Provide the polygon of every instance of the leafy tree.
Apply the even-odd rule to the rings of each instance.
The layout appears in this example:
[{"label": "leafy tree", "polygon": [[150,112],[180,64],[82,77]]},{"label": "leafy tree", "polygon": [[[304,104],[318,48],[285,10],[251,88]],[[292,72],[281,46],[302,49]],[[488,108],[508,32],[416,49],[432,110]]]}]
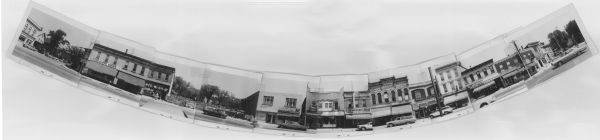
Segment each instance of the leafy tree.
[{"label": "leafy tree", "polygon": [[45,52],[49,53],[54,56],[57,56],[58,48],[60,44],[64,43],[65,39],[64,39],[67,35],[65,32],[60,29],[57,30],[48,32],[48,36],[50,37],[50,40],[46,46],[47,51]]},{"label": "leafy tree", "polygon": [[565,31],[567,32],[569,36],[573,38],[573,40],[577,43],[581,43],[585,41],[585,40],[575,20],[571,20],[565,27]]},{"label": "leafy tree", "polygon": [[564,51],[570,47],[568,45],[569,37],[566,31],[555,30],[554,31],[548,34],[547,36],[549,40],[550,43],[549,44],[552,49],[552,50],[554,53],[555,54],[560,54]]},{"label": "leafy tree", "polygon": [[205,84],[201,86],[199,94],[200,99],[206,99],[207,102],[209,102],[213,101],[213,96],[219,94],[220,90],[219,87],[213,85]]}]

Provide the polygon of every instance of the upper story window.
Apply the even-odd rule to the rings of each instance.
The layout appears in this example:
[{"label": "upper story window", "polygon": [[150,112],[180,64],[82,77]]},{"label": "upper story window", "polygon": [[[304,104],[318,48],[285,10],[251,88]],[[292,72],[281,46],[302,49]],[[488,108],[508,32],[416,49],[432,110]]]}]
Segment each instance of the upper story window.
[{"label": "upper story window", "polygon": [[286,98],[286,102],[285,107],[293,108],[297,107],[296,106],[297,99],[295,98]]},{"label": "upper story window", "polygon": [[263,99],[263,105],[268,105],[272,106],[273,105],[274,97],[272,96],[264,96]]},{"label": "upper story window", "polygon": [[128,68],[129,63],[130,62],[126,61],[125,62],[122,69],[125,70],[129,69]]},{"label": "upper story window", "polygon": [[132,70],[133,74],[134,73],[136,72],[137,64],[134,63]]},{"label": "upper story window", "polygon": [[145,71],[145,69],[142,65],[141,70],[139,74],[140,75],[142,75],[142,77]]}]

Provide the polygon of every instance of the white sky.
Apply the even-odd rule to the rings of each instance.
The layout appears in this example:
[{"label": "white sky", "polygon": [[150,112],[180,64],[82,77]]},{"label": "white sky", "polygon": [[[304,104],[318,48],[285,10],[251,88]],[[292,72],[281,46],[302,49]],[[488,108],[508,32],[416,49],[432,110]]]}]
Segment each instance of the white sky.
[{"label": "white sky", "polygon": [[[522,30],[513,34],[510,34],[507,38],[508,41],[515,40],[518,46],[524,46],[531,42],[540,41],[544,42],[548,45],[549,41],[547,37],[548,33],[549,33],[557,29],[563,31],[567,23],[572,20],[579,18],[576,11],[565,9],[555,14],[549,15],[550,18],[546,18],[528,25]],[[579,22],[577,26],[581,26]]]},{"label": "white sky", "polygon": [[90,48],[91,43],[97,36],[99,32],[94,29],[90,27],[82,26],[74,26],[68,22],[65,22],[64,19],[56,19],[61,17],[50,16],[47,14],[40,12],[39,10],[33,9],[30,13],[29,17],[40,26],[43,28],[42,33],[49,33],[49,31],[55,31],[59,29],[63,30],[67,34],[64,39],[69,41],[71,45],[73,45],[81,47]]},{"label": "white sky", "polygon": [[250,95],[259,90],[260,82],[262,75],[259,73],[250,72],[219,66],[212,65],[208,65],[208,69],[206,72],[207,76],[206,83],[217,86],[222,90],[228,91],[232,95],[238,98],[244,98]]}]

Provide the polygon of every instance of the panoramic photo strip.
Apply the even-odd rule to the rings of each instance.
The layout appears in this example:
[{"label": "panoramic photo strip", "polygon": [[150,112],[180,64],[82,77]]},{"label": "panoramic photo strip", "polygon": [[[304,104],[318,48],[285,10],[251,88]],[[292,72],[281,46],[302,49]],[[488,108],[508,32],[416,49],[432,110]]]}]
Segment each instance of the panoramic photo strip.
[{"label": "panoramic photo strip", "polygon": [[9,58],[42,74],[78,88],[93,95],[174,120],[209,128],[284,136],[339,137],[365,135],[398,131],[450,120],[473,113],[523,93],[582,63],[598,52],[574,6],[568,5],[532,23],[478,44],[467,50],[459,50],[413,64],[360,74],[308,75],[250,70],[209,63],[156,51],[154,47],[89,27],[32,1],[7,52]]}]

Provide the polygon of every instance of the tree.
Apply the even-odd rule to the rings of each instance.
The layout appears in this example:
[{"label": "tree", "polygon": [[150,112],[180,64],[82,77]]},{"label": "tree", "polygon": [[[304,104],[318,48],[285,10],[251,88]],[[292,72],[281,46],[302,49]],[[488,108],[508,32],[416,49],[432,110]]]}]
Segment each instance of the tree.
[{"label": "tree", "polygon": [[57,30],[48,32],[48,36],[50,37],[50,40],[46,46],[47,51],[45,52],[49,53],[48,52],[52,55],[56,57],[57,55],[57,50],[60,44],[63,43],[65,39],[64,39],[67,35],[65,32],[60,29]]},{"label": "tree", "polygon": [[567,33],[565,31],[555,30],[554,31],[548,34],[547,36],[549,40],[550,43],[549,44],[552,49],[552,50],[554,53],[555,54],[560,54],[565,50],[569,48],[568,43],[569,38]]},{"label": "tree", "polygon": [[572,20],[568,22],[568,23],[565,27],[565,31],[567,32],[569,36],[573,38],[573,39],[577,44],[580,43],[584,42],[585,40],[575,20]]},{"label": "tree", "polygon": [[200,99],[207,99],[207,102],[209,102],[213,100],[213,98],[212,97],[217,94],[219,94],[220,88],[216,86],[207,84],[203,84],[200,89],[199,94]]}]

